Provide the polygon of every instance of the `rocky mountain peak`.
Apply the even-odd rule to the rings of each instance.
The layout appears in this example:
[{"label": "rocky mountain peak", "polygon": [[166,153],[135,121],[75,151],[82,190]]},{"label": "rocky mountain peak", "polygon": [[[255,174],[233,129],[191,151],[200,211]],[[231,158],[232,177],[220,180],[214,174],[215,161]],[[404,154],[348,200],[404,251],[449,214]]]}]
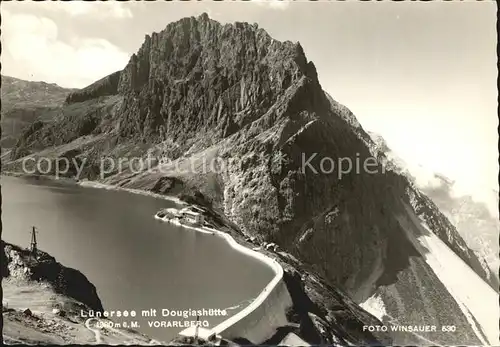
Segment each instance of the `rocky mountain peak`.
[{"label": "rocky mountain peak", "polygon": [[[123,120],[118,127],[121,139],[139,138],[144,142],[159,143],[169,138],[181,143],[195,134],[210,134],[216,139],[227,137],[263,116],[281,99],[293,100],[293,95],[298,93],[307,94],[306,99],[323,99],[314,63],[308,62],[301,44],[288,41],[281,42],[272,38],[266,31],[255,24],[236,22],[232,24],[222,24],[210,18],[205,13],[197,17],[188,17],[169,24],[160,32],[147,35],[137,53],[133,54],[125,68],[102,79],[83,89],[70,94],[66,99],[67,103],[83,102],[105,96],[116,95],[123,97],[120,113]],[[282,113],[288,108],[283,106],[278,113]]]},{"label": "rocky mountain peak", "polygon": [[274,66],[273,74],[285,74],[286,70],[291,70],[297,76],[306,75],[309,70],[304,52],[300,44],[288,41],[282,42],[272,39],[266,31],[248,23],[238,22],[231,24],[223,24],[211,19],[205,13],[197,17],[188,17],[169,24],[163,31],[146,36],[145,40],[136,54],[132,55],[120,82],[120,91],[125,93],[129,90],[136,90],[152,79],[166,80],[170,78],[175,81],[188,78],[200,78],[204,75],[216,73],[222,73],[226,76],[233,75],[241,76],[256,69],[258,65],[269,66]]},{"label": "rocky mountain peak", "polygon": [[194,134],[212,133],[216,139],[226,137],[263,116],[285,94],[292,94],[306,84],[322,95],[314,65],[308,62],[301,44],[288,41],[281,42],[272,38],[266,31],[248,23],[221,24],[204,14],[198,17],[185,18],[170,24],[161,32],[147,36],[143,44],[121,73],[116,92],[126,97],[121,112],[126,119],[120,128],[120,135],[125,138],[140,136],[145,141],[160,142],[168,137],[181,142]]}]

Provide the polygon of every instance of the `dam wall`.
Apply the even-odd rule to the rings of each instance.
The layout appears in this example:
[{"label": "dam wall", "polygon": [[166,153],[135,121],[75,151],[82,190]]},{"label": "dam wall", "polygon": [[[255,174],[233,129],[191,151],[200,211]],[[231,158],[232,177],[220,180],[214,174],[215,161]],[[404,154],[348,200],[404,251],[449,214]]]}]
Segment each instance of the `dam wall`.
[{"label": "dam wall", "polygon": [[253,344],[261,344],[273,336],[279,327],[286,326],[288,323],[286,316],[286,311],[292,304],[291,298],[284,282],[281,278],[274,287],[269,289],[266,287],[262,293],[263,297],[261,301],[253,307],[248,310],[241,311],[242,315],[238,317],[233,316],[218,326],[213,329],[216,333],[226,339],[233,340],[237,338],[243,338],[249,341]]},{"label": "dam wall", "polygon": [[[253,301],[242,310],[211,329],[202,334],[207,337],[212,336],[219,336],[225,339],[232,340],[238,338],[242,338],[247,340],[254,344],[260,344],[264,342],[275,334],[278,327],[284,326],[288,325],[286,314],[287,309],[293,305],[292,300],[285,283],[283,280],[283,269],[277,261],[259,252],[250,249],[238,243],[228,234],[215,229],[205,227],[199,228],[183,225],[184,227],[203,232],[209,232],[217,235],[225,239],[231,247],[238,251],[256,259],[267,265],[274,271],[275,275],[273,278]],[[188,328],[180,333],[181,336],[193,336],[194,329]]]},{"label": "dam wall", "polygon": [[255,299],[244,309],[213,328],[212,332],[226,339],[245,338],[254,344],[258,344],[263,342],[274,335],[278,327],[287,325],[286,312],[287,308],[292,306],[292,301],[285,284],[283,280],[283,270],[280,264],[275,260],[259,252],[255,251],[243,246],[235,241],[229,234],[213,229],[209,229],[225,239],[231,247],[266,264],[274,271],[275,275],[272,279]]}]

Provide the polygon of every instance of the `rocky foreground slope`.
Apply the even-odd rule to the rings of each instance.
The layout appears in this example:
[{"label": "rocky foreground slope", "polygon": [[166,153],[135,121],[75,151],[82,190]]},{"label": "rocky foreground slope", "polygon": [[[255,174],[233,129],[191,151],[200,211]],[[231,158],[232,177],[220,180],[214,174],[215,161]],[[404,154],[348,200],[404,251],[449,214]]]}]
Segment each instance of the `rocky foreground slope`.
[{"label": "rocky foreground slope", "polygon": [[[81,317],[80,310],[87,311],[103,312],[103,307],[95,288],[81,272],[64,266],[46,253],[39,251],[37,261],[30,257],[30,252],[12,244],[6,243],[2,240],[2,290],[3,342],[7,344],[143,344],[159,343],[132,330],[109,327],[98,329],[86,322],[86,318]],[[100,319],[99,321],[107,326],[108,320]]]},{"label": "rocky foreground slope", "polygon": [[[377,162],[373,143],[349,110],[335,101],[322,90],[314,64],[308,61],[300,44],[275,40],[256,25],[241,23],[223,25],[204,16],[185,18],[146,38],[143,44],[124,69],[68,96],[63,111],[51,123],[37,119],[19,140],[5,169],[12,171],[20,170],[23,159],[45,157],[54,160],[65,158],[72,164],[64,175],[191,198],[231,221],[234,235],[253,236],[262,241],[275,242],[301,264],[300,270],[305,272],[305,287],[312,302],[323,311],[324,319],[312,320],[323,341],[348,341],[354,344],[388,340],[388,333],[365,334],[361,326],[377,324],[372,316],[351,304],[345,292],[361,305],[376,294],[383,296],[382,303],[395,325],[456,325],[456,332],[400,333],[393,343],[477,344],[481,342],[461,308],[410,241],[426,232],[435,233],[467,264],[487,281],[488,275],[453,226],[434,204],[405,177]],[[138,170],[134,157],[144,158],[152,169]],[[338,164],[347,158],[354,165],[349,172],[341,172]],[[288,260],[290,268],[298,266]]]}]

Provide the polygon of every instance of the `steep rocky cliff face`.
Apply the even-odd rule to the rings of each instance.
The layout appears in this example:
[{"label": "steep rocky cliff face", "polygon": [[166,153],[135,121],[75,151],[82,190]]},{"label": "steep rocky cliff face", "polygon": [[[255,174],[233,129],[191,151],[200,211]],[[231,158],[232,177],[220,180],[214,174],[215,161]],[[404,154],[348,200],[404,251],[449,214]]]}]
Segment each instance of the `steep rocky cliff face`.
[{"label": "steep rocky cliff face", "polygon": [[[421,220],[481,276],[486,277],[474,254],[465,247],[455,229],[431,202],[403,176],[386,168],[373,151],[373,144],[352,113],[323,92],[313,63],[308,61],[300,44],[276,41],[255,25],[240,23],[222,25],[203,15],[197,18],[185,18],[146,38],[138,52],[132,56],[125,69],[69,96],[63,112],[55,121],[35,123],[18,143],[7,169],[17,170],[24,156],[71,157],[86,163],[82,176],[126,187],[157,191],[165,180],[178,183],[166,187],[160,192],[192,195],[232,221],[236,233],[276,243],[304,265],[303,269],[321,282],[308,281],[308,286],[318,286],[311,299],[320,307],[344,290],[359,304],[377,294],[383,293],[394,324],[421,324],[456,325],[461,333],[418,334],[402,333],[394,343],[447,343],[476,344],[480,342],[460,308],[412,243],[408,235],[420,235],[421,230],[408,224],[406,220]],[[361,326],[374,323],[365,316],[341,309],[347,304],[342,301],[327,308],[328,321],[324,322],[330,333],[330,341],[342,340],[350,323],[349,341],[367,341]],[[152,156],[154,165],[148,170],[133,170],[131,156]],[[100,166],[98,161],[104,157],[121,158],[123,166],[111,168]],[[375,334],[371,340],[387,341],[387,334]],[[400,301],[413,310],[403,310]]]},{"label": "steep rocky cliff face", "polygon": [[275,103],[281,94],[303,77],[314,73],[314,68],[307,63],[303,50],[299,44],[281,43],[274,40],[262,29],[242,23],[223,26],[204,15],[198,18],[185,18],[161,32],[146,36],[145,42],[121,74],[118,89],[125,97],[123,112],[124,119],[119,128],[120,136],[137,136],[148,141],[168,138],[177,143],[185,150],[192,144],[198,144],[209,136],[212,143],[229,136],[262,116]]},{"label": "steep rocky cliff face", "polygon": [[[282,43],[271,38],[264,30],[242,23],[223,26],[204,15],[199,18],[186,18],[168,26],[164,31],[146,37],[145,42],[123,71],[111,75],[82,90],[70,94],[65,101],[70,104],[87,102],[86,106],[93,112],[80,113],[81,107],[70,105],[60,122],[48,124],[37,134],[28,133],[18,147],[32,147],[33,142],[44,146],[69,142],[83,135],[113,132],[121,143],[135,142],[158,143],[168,140],[171,158],[187,151],[192,146],[202,149],[236,132],[265,114],[284,92],[303,78],[316,75],[313,64],[308,64],[301,46],[290,42]],[[115,105],[118,100],[109,97],[118,94],[123,100],[108,121],[100,119],[111,112],[103,107],[105,103]],[[54,139],[51,134],[66,134],[64,139]],[[98,96],[102,104],[96,105]],[[25,152],[13,156],[19,158]],[[59,128],[64,125],[64,132]]]}]

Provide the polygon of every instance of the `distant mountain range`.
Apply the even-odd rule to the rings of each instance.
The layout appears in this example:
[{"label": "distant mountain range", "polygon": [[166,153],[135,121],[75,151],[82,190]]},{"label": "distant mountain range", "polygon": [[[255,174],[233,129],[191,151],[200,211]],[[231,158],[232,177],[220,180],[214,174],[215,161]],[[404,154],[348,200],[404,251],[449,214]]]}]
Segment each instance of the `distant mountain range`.
[{"label": "distant mountain range", "polygon": [[499,253],[498,239],[500,234],[500,224],[498,213],[499,193],[492,189],[487,201],[476,198],[472,192],[468,194],[462,191],[458,192],[455,188],[456,182],[440,174],[434,173],[420,166],[409,165],[393,151],[380,134],[368,133],[376,144],[379,152],[383,154],[386,159],[386,165],[392,169],[407,177],[437,205],[455,227],[467,244],[476,254],[493,279],[494,283],[498,283]]},{"label": "distant mountain range", "polygon": [[47,121],[55,118],[57,111],[62,105],[66,97],[74,89],[69,89],[63,88],[55,84],[51,84],[43,82],[38,82],[26,81],[19,79],[1,75],[1,118],[2,136],[0,144],[3,150],[10,148],[14,146],[19,136],[27,125],[31,124],[39,116],[43,116]]},{"label": "distant mountain range", "polygon": [[[86,165],[80,177],[113,185],[174,195],[203,205],[224,220],[234,235],[276,243],[290,257],[281,259],[285,268],[303,273],[300,286],[307,295],[307,305],[293,308],[298,317],[303,317],[295,333],[310,344],[426,344],[465,345],[498,344],[498,327],[491,326],[492,312],[481,309],[481,305],[495,305],[488,300],[498,285],[490,271],[439,207],[442,201],[428,196],[388,158],[390,153],[366,133],[350,110],[322,91],[314,64],[308,60],[300,43],[278,42],[257,26],[245,23],[221,24],[205,15],[185,18],[170,24],[161,32],[146,36],[144,43],[125,68],[108,76],[85,88],[70,93],[55,117],[51,110],[41,110],[32,124],[25,129],[1,169],[20,172],[22,159],[27,157],[70,158]],[[318,169],[325,158],[337,162],[344,157],[364,161],[377,157],[376,173],[363,171],[345,174],[305,171],[303,157],[312,158],[310,165]],[[135,172],[129,168],[104,173],[99,164],[101,157],[128,159],[150,155],[157,159],[152,170]],[[362,326],[382,323],[397,325],[416,325],[455,326],[457,331],[419,332],[366,332]],[[475,301],[469,301],[475,290],[459,285],[462,279],[476,284],[483,295]],[[203,164],[216,158],[225,163],[216,167]],[[451,275],[442,269],[448,264],[458,271]],[[76,166],[67,175],[75,177]]]}]

